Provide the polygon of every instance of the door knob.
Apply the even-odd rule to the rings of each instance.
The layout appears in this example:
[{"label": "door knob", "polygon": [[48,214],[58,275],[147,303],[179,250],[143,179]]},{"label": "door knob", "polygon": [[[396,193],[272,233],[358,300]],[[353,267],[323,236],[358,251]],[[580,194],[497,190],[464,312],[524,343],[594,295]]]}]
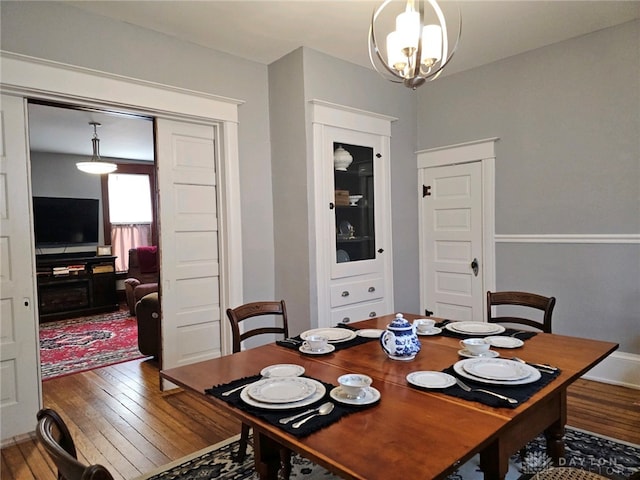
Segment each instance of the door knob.
[{"label": "door knob", "polygon": [[477,258],[474,258],[472,262],[471,263],[471,267],[475,276],[478,277],[479,265]]}]

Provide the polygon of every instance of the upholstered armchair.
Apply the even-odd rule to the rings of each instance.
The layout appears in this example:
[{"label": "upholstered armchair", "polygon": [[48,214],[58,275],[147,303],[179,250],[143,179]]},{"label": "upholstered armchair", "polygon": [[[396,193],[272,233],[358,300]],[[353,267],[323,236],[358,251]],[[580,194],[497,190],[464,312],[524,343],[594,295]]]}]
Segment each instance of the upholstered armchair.
[{"label": "upholstered armchair", "polygon": [[140,247],[129,250],[129,263],[128,278],[124,281],[127,304],[130,311],[131,315],[136,315],[136,305],[138,301],[148,294],[158,291],[159,273],[159,267],[157,247]]},{"label": "upholstered armchair", "polygon": [[136,308],[138,331],[138,348],[143,355],[153,356],[155,359],[159,359],[160,345],[160,334],[161,316],[158,292],[154,292],[146,295],[137,303]]}]

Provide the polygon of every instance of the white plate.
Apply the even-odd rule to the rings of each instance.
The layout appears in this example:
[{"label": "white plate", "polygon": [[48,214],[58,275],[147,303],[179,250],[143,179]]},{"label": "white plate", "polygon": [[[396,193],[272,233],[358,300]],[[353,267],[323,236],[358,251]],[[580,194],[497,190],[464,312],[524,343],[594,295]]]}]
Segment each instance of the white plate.
[{"label": "white plate", "polygon": [[527,365],[514,361],[502,359],[481,359],[483,358],[469,361],[464,363],[463,367],[465,371],[474,376],[492,380],[515,381],[523,379],[529,376],[531,372]]},{"label": "white plate", "polygon": [[428,336],[440,334],[442,331],[442,329],[438,327],[432,327],[432,328],[425,332],[415,332],[420,336]]},{"label": "white plate", "polygon": [[445,373],[437,371],[415,371],[417,372],[412,372],[406,376],[408,382],[416,386],[424,388],[445,388],[456,384],[455,377]]},{"label": "white plate", "polygon": [[350,260],[350,258],[348,254],[345,250],[340,249],[338,250],[337,251],[337,263],[342,263],[351,261]]},{"label": "white plate", "polygon": [[466,349],[458,350],[458,354],[463,357],[470,358],[494,358],[499,356],[499,353],[495,351],[491,350],[489,350],[480,354],[474,354],[472,353]]},{"label": "white plate", "polygon": [[299,347],[299,351],[305,354],[318,355],[322,355],[330,353],[334,351],[335,350],[335,346],[330,344],[327,344],[323,349],[314,351],[304,345]]},{"label": "white plate", "polygon": [[484,339],[489,342],[492,346],[499,348],[517,348],[523,346],[524,342],[521,340],[513,337],[501,336],[489,336]]},{"label": "white plate", "polygon": [[284,377],[295,377],[304,374],[305,370],[302,366],[294,364],[276,364],[274,365],[268,366],[261,370],[260,374],[265,378]]},{"label": "white plate", "polygon": [[462,321],[458,322],[452,322],[447,324],[445,328],[455,333],[471,335],[478,334],[484,335],[501,333],[505,331],[505,327],[501,325],[482,322],[467,322]]},{"label": "white plate", "polygon": [[506,381],[486,379],[472,375],[466,372],[463,366],[465,362],[473,361],[475,359],[465,359],[457,362],[453,365],[454,371],[461,376],[468,379],[481,383],[506,386],[513,385],[520,385],[532,383],[540,379],[541,376],[541,372],[532,367],[531,375],[523,379],[515,381]]},{"label": "white plate", "polygon": [[366,338],[379,338],[385,330],[377,329],[361,329],[356,331],[356,335]]},{"label": "white plate", "polygon": [[365,393],[364,397],[357,399],[348,398],[342,390],[342,388],[338,386],[330,391],[330,396],[338,402],[346,404],[355,405],[366,405],[377,402],[380,398],[380,392],[376,389],[372,387],[368,387],[365,389]]},{"label": "white plate", "polygon": [[340,234],[347,235],[353,232],[354,230],[350,222],[346,221],[342,221],[339,225],[339,230]]},{"label": "white plate", "polygon": [[306,340],[310,335],[320,335],[328,338],[328,341],[331,343],[347,341],[352,339],[356,337],[356,332],[352,330],[345,328],[319,328],[317,329],[313,329],[303,332],[300,336],[302,340]]},{"label": "white plate", "polygon": [[315,393],[316,386],[306,378],[302,377],[278,377],[264,379],[251,384],[247,390],[248,395],[255,400],[264,403],[288,403],[300,401]]},{"label": "white plate", "polygon": [[296,402],[286,403],[270,403],[260,402],[251,398],[248,393],[250,385],[241,390],[240,396],[243,401],[249,405],[260,408],[272,410],[283,410],[296,408],[306,406],[314,403],[323,398],[326,392],[326,389],[324,385],[317,381],[312,379],[306,379],[316,385],[316,392],[304,399]]}]

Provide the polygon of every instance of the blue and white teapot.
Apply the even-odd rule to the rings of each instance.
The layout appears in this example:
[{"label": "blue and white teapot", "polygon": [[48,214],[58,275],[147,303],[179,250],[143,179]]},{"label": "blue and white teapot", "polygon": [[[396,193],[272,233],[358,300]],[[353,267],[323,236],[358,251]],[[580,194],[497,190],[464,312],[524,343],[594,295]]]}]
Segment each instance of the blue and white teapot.
[{"label": "blue and white teapot", "polygon": [[412,360],[421,349],[421,344],[416,333],[415,326],[404,319],[402,314],[398,313],[393,321],[389,324],[387,328],[380,338],[381,345],[386,354],[392,359],[399,360]]}]

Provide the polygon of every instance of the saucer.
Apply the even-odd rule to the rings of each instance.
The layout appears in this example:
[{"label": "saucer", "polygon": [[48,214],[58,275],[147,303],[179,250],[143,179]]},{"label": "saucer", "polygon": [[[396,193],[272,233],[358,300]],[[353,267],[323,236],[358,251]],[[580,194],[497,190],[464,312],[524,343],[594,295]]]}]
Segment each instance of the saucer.
[{"label": "saucer", "polygon": [[472,353],[465,349],[463,349],[458,351],[458,354],[463,357],[472,358],[491,358],[498,357],[499,353],[495,351],[491,350],[488,350],[487,352],[477,355]]},{"label": "saucer", "polygon": [[368,338],[379,338],[384,332],[384,330],[378,329],[361,329],[356,331],[356,334],[361,337]]},{"label": "saucer", "polygon": [[352,405],[368,405],[377,402],[380,398],[380,392],[376,389],[372,387],[366,387],[364,397],[357,399],[352,399],[347,397],[339,386],[331,390],[330,393],[331,398],[341,403]]},{"label": "saucer", "polygon": [[442,331],[442,329],[438,327],[433,327],[428,330],[429,331],[423,332],[416,331],[417,335],[422,336],[427,336],[440,334]]},{"label": "saucer", "polygon": [[518,348],[524,345],[524,342],[521,340],[516,338],[505,336],[488,336],[490,337],[485,337],[485,341],[489,342],[493,346],[499,348]]},{"label": "saucer", "polygon": [[335,350],[335,346],[331,344],[327,344],[323,349],[315,351],[311,350],[304,346],[304,345],[299,347],[299,351],[305,354],[317,355],[321,355],[330,353],[334,351]]}]

